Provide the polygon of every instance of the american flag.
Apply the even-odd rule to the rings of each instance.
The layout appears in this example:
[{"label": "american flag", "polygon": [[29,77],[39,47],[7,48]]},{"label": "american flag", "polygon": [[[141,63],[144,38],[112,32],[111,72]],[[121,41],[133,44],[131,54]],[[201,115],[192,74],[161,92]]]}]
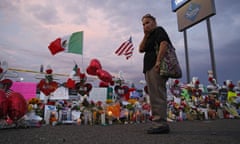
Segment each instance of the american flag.
[{"label": "american flag", "polygon": [[115,55],[116,53],[119,57],[121,55],[125,55],[127,60],[128,59],[133,55],[133,53],[134,47],[132,41],[132,37],[129,38],[129,39],[122,43],[120,47],[115,51]]}]

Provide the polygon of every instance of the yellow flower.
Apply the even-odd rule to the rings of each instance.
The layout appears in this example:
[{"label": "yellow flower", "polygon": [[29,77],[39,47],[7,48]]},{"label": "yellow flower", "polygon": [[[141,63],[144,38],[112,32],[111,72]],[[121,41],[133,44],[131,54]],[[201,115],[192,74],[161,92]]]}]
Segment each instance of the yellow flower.
[{"label": "yellow flower", "polygon": [[28,111],[32,111],[33,107],[33,105],[32,104],[28,104]]},{"label": "yellow flower", "polygon": [[137,100],[135,99],[129,99],[128,102],[133,105],[135,104]]}]

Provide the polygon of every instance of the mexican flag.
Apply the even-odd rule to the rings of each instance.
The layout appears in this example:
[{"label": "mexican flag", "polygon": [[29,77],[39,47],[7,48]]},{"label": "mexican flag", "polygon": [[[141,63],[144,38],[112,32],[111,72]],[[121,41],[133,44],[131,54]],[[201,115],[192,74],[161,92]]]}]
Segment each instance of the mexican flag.
[{"label": "mexican flag", "polygon": [[52,55],[54,55],[60,52],[64,51],[68,53],[73,53],[82,55],[83,53],[83,31],[78,31],[80,32],[75,32],[70,35],[64,36],[65,37],[58,38],[50,43],[48,47]]}]

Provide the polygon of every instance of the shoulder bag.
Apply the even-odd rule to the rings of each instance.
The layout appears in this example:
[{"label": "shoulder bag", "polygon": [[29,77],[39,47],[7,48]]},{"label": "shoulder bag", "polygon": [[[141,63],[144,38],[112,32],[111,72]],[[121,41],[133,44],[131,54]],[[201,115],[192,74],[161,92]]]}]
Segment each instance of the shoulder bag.
[{"label": "shoulder bag", "polygon": [[[160,74],[161,76],[165,76],[170,78],[174,78],[178,79],[182,77],[182,71],[176,54],[175,49],[171,44],[168,44],[168,47],[164,56],[162,60],[161,59],[160,68]],[[158,51],[157,52],[158,54]]]}]

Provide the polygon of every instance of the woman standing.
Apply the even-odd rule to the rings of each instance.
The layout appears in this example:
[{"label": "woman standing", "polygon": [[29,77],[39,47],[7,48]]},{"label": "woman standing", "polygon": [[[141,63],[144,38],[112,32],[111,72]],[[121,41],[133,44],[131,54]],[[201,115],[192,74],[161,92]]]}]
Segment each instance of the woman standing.
[{"label": "woman standing", "polygon": [[168,46],[171,42],[166,32],[162,27],[158,26],[157,25],[156,18],[149,14],[147,14],[142,17],[142,22],[144,34],[143,40],[141,42],[139,48],[139,52],[141,53],[145,53],[144,55],[143,66],[143,72],[145,75],[145,79],[147,83],[148,91],[150,98],[151,107],[153,119],[152,118],[153,125],[147,131],[148,134],[154,134],[169,133],[170,131],[169,124],[168,126],[167,119],[167,96],[166,83],[168,79],[168,77],[164,77],[159,74],[160,63],[163,58]]}]

